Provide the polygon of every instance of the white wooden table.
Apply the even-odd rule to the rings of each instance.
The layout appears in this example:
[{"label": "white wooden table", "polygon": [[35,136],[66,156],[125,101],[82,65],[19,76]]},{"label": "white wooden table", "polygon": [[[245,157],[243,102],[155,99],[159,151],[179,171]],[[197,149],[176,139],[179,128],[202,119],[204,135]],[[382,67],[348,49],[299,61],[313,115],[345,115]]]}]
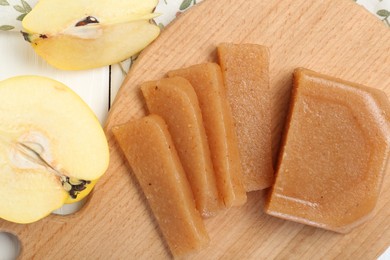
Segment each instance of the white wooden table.
[{"label": "white wooden table", "polygon": [[[74,90],[91,108],[95,113],[101,123],[104,124],[108,111],[125,76],[124,71],[127,71],[131,64],[130,60],[107,67],[85,71],[64,71],[58,70],[48,65],[40,58],[35,53],[28,43],[24,41],[20,33],[16,32],[0,32],[0,81],[13,76],[22,75],[40,75],[49,77],[62,82]],[[163,14],[158,18],[155,21],[165,25],[175,18],[181,6],[187,2],[190,6],[196,1],[176,0],[162,0],[155,11]],[[386,17],[378,10],[386,10],[390,11],[390,0],[358,0],[357,3],[362,5],[369,11],[385,22]],[[0,260],[6,259],[6,255],[12,251],[12,244],[6,235],[0,232]],[[381,260],[390,259],[390,247],[380,258]]]}]

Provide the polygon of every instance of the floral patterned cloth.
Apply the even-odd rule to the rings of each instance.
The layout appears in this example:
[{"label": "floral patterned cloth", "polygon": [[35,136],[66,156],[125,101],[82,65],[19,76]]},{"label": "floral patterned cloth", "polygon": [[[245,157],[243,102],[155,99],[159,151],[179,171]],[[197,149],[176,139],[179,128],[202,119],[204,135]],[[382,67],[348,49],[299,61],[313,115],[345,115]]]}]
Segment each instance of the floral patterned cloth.
[{"label": "floral patterned cloth", "polygon": [[[19,31],[22,29],[21,22],[24,17],[39,0],[0,0],[0,31]],[[157,13],[163,14],[154,20],[162,27],[168,24],[179,14],[194,5],[202,1],[203,0],[160,0],[156,10]],[[390,27],[390,0],[352,0],[359,4],[364,6],[367,10],[375,15]]]},{"label": "floral patterned cloth", "polygon": [[31,11],[33,6],[39,1],[37,0],[0,0],[0,31],[20,31],[22,28],[21,22],[27,13]]}]

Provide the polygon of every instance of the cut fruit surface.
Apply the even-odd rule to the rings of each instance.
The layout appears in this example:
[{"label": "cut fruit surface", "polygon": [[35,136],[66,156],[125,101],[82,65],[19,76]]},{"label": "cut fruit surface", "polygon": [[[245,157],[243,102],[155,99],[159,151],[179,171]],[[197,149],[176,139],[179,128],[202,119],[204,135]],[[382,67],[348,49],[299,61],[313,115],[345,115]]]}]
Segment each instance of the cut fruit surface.
[{"label": "cut fruit surface", "polygon": [[117,0],[114,2],[107,0],[92,1],[86,0],[69,0],[65,2],[60,0],[40,0],[34,7],[32,11],[23,19],[23,25],[26,30],[30,32],[40,32],[43,34],[53,34],[62,31],[70,26],[80,25],[83,20],[86,24],[88,21],[87,17],[93,17],[97,20],[90,19],[90,24],[96,23],[105,24],[122,23],[143,20],[148,20],[157,15],[152,14],[153,10],[159,1],[155,0]]},{"label": "cut fruit surface", "polygon": [[62,205],[65,201],[69,202],[78,201],[88,194],[95,182],[89,181],[99,179],[108,167],[109,156],[107,141],[104,133],[96,117],[87,105],[70,89],[61,83],[47,78],[35,76],[21,76],[8,79],[0,82],[0,177],[1,189],[0,194],[4,199],[0,204],[0,217],[11,221],[24,223],[36,221]]},{"label": "cut fruit surface", "polygon": [[0,217],[6,220],[19,223],[28,223],[36,221],[49,214],[55,209],[59,208],[62,206],[69,195],[62,187],[57,178],[46,170],[45,169],[25,170],[19,170],[17,171],[11,167],[4,165],[4,160],[0,160],[0,186],[2,187],[0,190],[0,195],[3,199],[0,205]]},{"label": "cut fruit surface", "polygon": [[135,0],[125,1],[113,1],[72,0],[64,2],[59,0],[41,0],[23,20],[24,36],[26,40],[30,42],[35,51],[50,64],[58,68],[68,70],[79,70],[99,67],[119,62],[139,52],[157,37],[161,30],[149,20],[157,15],[152,13],[158,1],[154,0],[140,1]]},{"label": "cut fruit surface", "polygon": [[389,155],[390,143],[390,105],[385,94],[379,90],[370,88],[333,78],[303,69],[297,69],[294,75],[294,86],[290,110],[282,149],[279,160],[276,182],[266,207],[266,212],[272,215],[299,222],[343,233],[347,232],[367,219],[374,209],[380,190]]}]

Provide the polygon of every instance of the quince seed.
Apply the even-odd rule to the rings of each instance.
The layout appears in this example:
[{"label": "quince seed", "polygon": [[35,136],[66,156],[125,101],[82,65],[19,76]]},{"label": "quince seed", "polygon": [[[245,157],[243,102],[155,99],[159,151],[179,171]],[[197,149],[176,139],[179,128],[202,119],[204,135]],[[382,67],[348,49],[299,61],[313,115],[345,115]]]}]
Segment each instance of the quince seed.
[{"label": "quince seed", "polygon": [[82,184],[78,185],[74,185],[72,186],[72,190],[79,192],[85,190],[86,188],[85,184]]},{"label": "quince seed", "polygon": [[63,184],[63,188],[68,192],[72,190],[72,185],[67,182],[64,182]]},{"label": "quince seed", "polygon": [[87,16],[86,18],[76,23],[75,27],[83,26],[94,23],[99,23],[99,21],[97,20],[98,19],[92,16]]},{"label": "quince seed", "polygon": [[82,184],[82,181],[78,179],[70,177],[68,181],[71,185],[77,185]]}]

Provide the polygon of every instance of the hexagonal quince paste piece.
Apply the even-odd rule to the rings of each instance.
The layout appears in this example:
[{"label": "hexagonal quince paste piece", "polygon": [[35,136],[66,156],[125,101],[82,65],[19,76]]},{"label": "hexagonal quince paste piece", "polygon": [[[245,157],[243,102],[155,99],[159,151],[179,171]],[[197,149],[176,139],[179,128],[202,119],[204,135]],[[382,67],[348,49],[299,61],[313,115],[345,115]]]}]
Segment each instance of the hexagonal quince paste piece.
[{"label": "hexagonal quince paste piece", "polygon": [[266,213],[282,218],[338,232],[345,233],[368,219],[376,204],[389,155],[390,135],[389,117],[390,113],[390,105],[386,96],[382,91],[333,78],[304,69],[296,69],[294,76],[294,84],[290,109],[285,134],[279,159],[276,181],[266,206]]}]

